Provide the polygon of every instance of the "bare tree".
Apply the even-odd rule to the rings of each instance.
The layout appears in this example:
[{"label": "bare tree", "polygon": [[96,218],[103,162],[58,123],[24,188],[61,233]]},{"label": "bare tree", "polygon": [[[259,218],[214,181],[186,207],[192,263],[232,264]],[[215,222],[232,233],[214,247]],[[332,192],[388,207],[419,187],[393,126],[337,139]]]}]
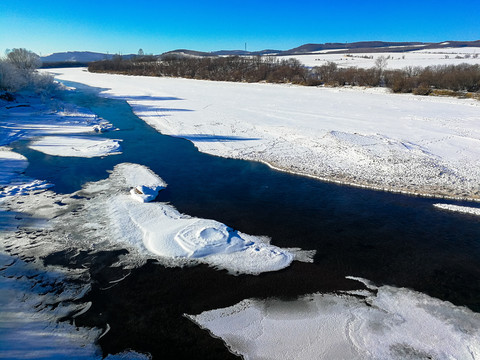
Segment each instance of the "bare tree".
[{"label": "bare tree", "polygon": [[20,70],[28,71],[32,71],[40,67],[42,63],[40,57],[32,51],[27,50],[23,48],[15,48],[7,53],[7,60]]},{"label": "bare tree", "polygon": [[375,61],[375,67],[377,68],[381,71],[385,70],[385,67],[386,69],[388,63],[388,59],[384,56],[383,55],[378,57],[377,57]]}]

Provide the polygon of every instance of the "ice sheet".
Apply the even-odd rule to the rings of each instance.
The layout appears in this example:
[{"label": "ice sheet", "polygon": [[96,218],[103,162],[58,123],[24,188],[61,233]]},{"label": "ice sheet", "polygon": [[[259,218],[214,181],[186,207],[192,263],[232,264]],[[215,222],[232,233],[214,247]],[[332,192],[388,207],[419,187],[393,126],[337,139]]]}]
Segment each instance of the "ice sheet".
[{"label": "ice sheet", "polygon": [[0,148],[0,199],[5,196],[22,195],[39,190],[47,189],[53,185],[41,180],[35,180],[24,176],[23,173],[28,165],[28,161],[23,155],[13,152],[8,147],[2,146]]},{"label": "ice sheet", "polygon": [[437,208],[454,212],[458,212],[467,214],[476,215],[480,215],[480,208],[476,207],[471,207],[454,205],[450,204],[442,204],[438,203],[433,205]]},{"label": "ice sheet", "polygon": [[21,177],[21,175],[28,165],[28,161],[23,155],[16,153],[12,151],[8,147],[2,146],[0,149],[0,186],[6,186],[18,182]]},{"label": "ice sheet", "polygon": [[100,359],[101,355],[95,343],[95,339],[100,334],[100,329],[79,328],[67,322],[58,322],[61,317],[75,311],[80,311],[86,304],[75,304],[71,301],[83,291],[82,286],[65,283],[65,275],[35,267],[35,263],[27,263],[17,258],[0,252],[0,305],[1,309],[0,324],[0,358],[8,359]]},{"label": "ice sheet", "polygon": [[34,141],[29,145],[30,148],[50,155],[70,157],[84,157],[88,158],[105,156],[119,154],[121,151],[119,140],[87,137],[71,136],[46,136]]},{"label": "ice sheet", "polygon": [[303,297],[295,301],[267,300],[245,300],[231,307],[204,312],[198,315],[188,317],[214,335],[223,339],[232,351],[248,359],[434,359],[478,359],[480,355],[480,314],[471,311],[408,289],[386,286],[376,287],[369,284],[369,292],[356,292],[341,294],[315,294]]}]

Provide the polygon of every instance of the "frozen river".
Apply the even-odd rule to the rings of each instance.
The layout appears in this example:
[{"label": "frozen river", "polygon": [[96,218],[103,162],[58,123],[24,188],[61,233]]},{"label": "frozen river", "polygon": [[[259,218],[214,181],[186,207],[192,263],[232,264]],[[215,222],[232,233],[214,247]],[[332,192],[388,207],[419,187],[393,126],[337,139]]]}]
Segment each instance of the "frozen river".
[{"label": "frozen river", "polygon": [[[74,83],[79,90],[69,95],[67,100],[89,109],[120,129],[97,136],[121,140],[122,153],[112,156],[92,158],[51,156],[28,148],[26,140],[13,144],[14,149],[29,159],[26,175],[36,179],[44,179],[53,184],[53,192],[68,194],[78,190],[88,181],[98,181],[107,177],[107,171],[124,162],[145,165],[169,184],[159,195],[157,201],[168,202],[180,212],[201,218],[214,219],[245,233],[270,237],[272,244],[284,248],[297,248],[316,251],[312,263],[295,261],[286,269],[257,276],[247,275],[233,276],[203,265],[184,268],[170,268],[151,262],[129,272],[129,276],[112,288],[104,287],[105,283],[117,277],[117,273],[92,271],[92,291],[86,296],[93,306],[75,320],[77,325],[109,327],[109,332],[98,341],[104,353],[115,353],[129,348],[153,354],[155,358],[177,354],[180,346],[190,358],[202,356],[225,358],[223,342],[212,338],[183,316],[234,305],[247,298],[265,299],[276,298],[291,300],[306,294],[365,289],[362,283],[345,277],[352,276],[368,279],[376,284],[408,288],[480,313],[480,217],[446,212],[432,206],[437,200],[337,185],[273,170],[262,163],[223,158],[201,153],[188,140],[162,135],[138,118],[124,100],[99,97],[96,90]],[[105,258],[101,256],[71,255],[66,250],[48,258],[53,264],[87,266],[95,270]],[[237,141],[233,138],[206,136],[194,141],[217,142]],[[470,203],[446,201],[453,204],[466,205]],[[288,303],[281,308],[288,314]]]}]

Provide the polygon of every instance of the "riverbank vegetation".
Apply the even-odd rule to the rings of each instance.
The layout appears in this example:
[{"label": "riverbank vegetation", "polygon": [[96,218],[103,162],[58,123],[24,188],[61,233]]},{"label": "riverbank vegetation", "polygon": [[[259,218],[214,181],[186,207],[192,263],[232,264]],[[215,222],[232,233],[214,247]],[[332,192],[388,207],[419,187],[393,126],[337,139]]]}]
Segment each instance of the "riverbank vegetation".
[{"label": "riverbank vegetation", "polygon": [[424,67],[409,67],[402,69],[386,70],[387,59],[383,57],[378,58],[374,67],[367,69],[353,67],[343,68],[332,62],[319,66],[307,68],[296,59],[279,59],[275,57],[242,57],[238,56],[220,57],[188,57],[170,56],[159,58],[152,56],[141,56],[129,59],[124,59],[119,55],[110,60],[104,60],[90,63],[88,69],[92,72],[118,73],[132,75],[179,77],[196,79],[220,81],[288,83],[311,86],[361,86],[374,87],[385,86],[397,93],[412,93],[420,95],[442,95],[457,96],[461,95],[480,98],[480,66],[467,64],[453,65],[439,65]]},{"label": "riverbank vegetation", "polygon": [[18,49],[8,50],[5,57],[0,59],[0,91],[15,92],[25,90],[30,90],[37,93],[48,92],[56,88],[53,76],[45,73],[39,73],[37,70],[42,63],[38,55],[28,50],[19,47]]}]

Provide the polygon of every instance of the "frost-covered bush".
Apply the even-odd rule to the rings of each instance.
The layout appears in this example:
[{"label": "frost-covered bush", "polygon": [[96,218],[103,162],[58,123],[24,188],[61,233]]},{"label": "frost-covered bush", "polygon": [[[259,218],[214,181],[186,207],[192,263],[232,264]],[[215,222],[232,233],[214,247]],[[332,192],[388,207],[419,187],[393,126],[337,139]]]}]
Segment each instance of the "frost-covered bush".
[{"label": "frost-covered bush", "polygon": [[5,60],[0,59],[0,90],[15,91],[19,90],[25,86],[27,82],[25,78],[15,66],[9,62]]},{"label": "frost-covered bush", "polygon": [[50,92],[56,89],[58,84],[54,82],[54,78],[52,75],[45,73],[41,73],[35,72],[31,82],[33,89],[34,90],[38,92],[39,91]]},{"label": "frost-covered bush", "polygon": [[38,73],[37,69],[41,64],[40,57],[34,53],[25,49],[13,49],[12,51],[8,52],[5,58],[0,60],[0,90],[9,91],[14,91],[27,90],[44,93],[53,91],[56,87],[52,76],[47,74]]},{"label": "frost-covered bush", "polygon": [[42,62],[39,56],[33,52],[22,48],[16,48],[7,52],[7,60],[11,63],[18,69],[22,71],[33,71],[41,66]]}]

